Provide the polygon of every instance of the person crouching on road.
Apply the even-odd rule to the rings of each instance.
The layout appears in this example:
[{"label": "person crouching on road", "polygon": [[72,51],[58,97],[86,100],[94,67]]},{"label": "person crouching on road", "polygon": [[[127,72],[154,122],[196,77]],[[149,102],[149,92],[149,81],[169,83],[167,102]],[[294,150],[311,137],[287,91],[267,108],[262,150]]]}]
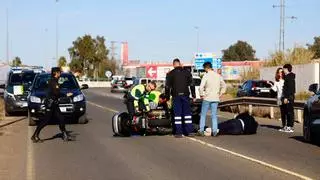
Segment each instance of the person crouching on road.
[{"label": "person crouching on road", "polygon": [[174,125],[175,137],[180,139],[184,135],[189,136],[193,136],[192,114],[191,109],[190,100],[189,95],[190,97],[189,86],[190,88],[193,99],[195,99],[195,88],[193,84],[192,76],[191,72],[186,69],[182,67],[179,59],[174,59],[173,62],[174,69],[167,74],[166,81],[165,93],[168,100],[170,99],[170,94],[172,95],[173,101]]},{"label": "person crouching on road", "polygon": [[209,62],[203,63],[203,67],[205,71],[206,72],[201,81],[200,88],[200,95],[203,100],[202,103],[201,115],[200,122],[200,129],[198,135],[203,136],[204,136],[204,130],[206,119],[207,114],[209,107],[211,108],[212,130],[212,135],[215,136],[219,133],[218,124],[217,114],[218,104],[220,100],[221,95],[225,93],[226,89],[226,85],[222,77],[218,73],[214,72],[212,68],[212,64]]},{"label": "person crouching on road", "polygon": [[51,119],[56,118],[59,120],[59,127],[62,133],[63,139],[65,141],[69,141],[70,137],[66,130],[65,125],[65,121],[63,116],[60,111],[58,101],[60,97],[65,97],[65,96],[69,97],[73,95],[72,93],[68,93],[65,95],[60,93],[60,86],[58,82],[61,74],[61,71],[59,67],[55,67],[51,69],[51,77],[49,81],[48,86],[47,95],[45,101],[45,114],[44,118],[40,121],[31,139],[34,143],[41,142],[43,141],[39,138],[39,135],[42,129],[49,123]]},{"label": "person crouching on road", "polygon": [[149,101],[148,97],[150,92],[156,89],[156,83],[153,81],[146,85],[140,84],[135,86],[128,92],[127,97],[127,109],[130,116],[132,118],[134,117],[136,113],[140,113],[140,110],[148,111],[150,110]]}]

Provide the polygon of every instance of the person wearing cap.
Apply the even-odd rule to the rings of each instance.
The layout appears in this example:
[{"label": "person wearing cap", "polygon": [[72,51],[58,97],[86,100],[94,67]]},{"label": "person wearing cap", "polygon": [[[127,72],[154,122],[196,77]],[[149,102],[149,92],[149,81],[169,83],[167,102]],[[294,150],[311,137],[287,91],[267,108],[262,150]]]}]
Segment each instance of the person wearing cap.
[{"label": "person wearing cap", "polygon": [[48,87],[47,94],[45,101],[45,108],[46,110],[44,118],[40,121],[31,139],[34,143],[41,142],[43,142],[42,141],[39,136],[40,133],[43,128],[48,124],[51,119],[55,117],[59,120],[59,127],[62,133],[64,142],[65,141],[69,141],[70,137],[66,130],[65,125],[64,117],[61,114],[60,110],[58,106],[58,101],[60,97],[64,97],[65,96],[69,97],[73,95],[72,93],[68,93],[65,95],[60,93],[60,86],[58,82],[61,74],[61,70],[59,67],[55,67],[51,69],[51,77],[48,83]]}]

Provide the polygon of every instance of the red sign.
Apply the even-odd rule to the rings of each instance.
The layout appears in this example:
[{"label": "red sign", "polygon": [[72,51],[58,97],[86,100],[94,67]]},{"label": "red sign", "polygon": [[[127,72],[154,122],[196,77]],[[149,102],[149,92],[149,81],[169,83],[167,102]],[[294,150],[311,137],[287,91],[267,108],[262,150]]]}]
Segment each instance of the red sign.
[{"label": "red sign", "polygon": [[146,69],[146,77],[149,78],[157,78],[157,66],[147,66]]}]

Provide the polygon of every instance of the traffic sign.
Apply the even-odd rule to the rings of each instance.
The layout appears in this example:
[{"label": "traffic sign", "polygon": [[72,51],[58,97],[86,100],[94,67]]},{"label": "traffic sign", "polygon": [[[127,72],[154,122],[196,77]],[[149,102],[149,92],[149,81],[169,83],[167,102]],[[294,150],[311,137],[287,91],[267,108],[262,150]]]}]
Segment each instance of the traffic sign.
[{"label": "traffic sign", "polygon": [[146,77],[149,78],[157,78],[157,66],[147,66],[146,69]]},{"label": "traffic sign", "polygon": [[106,77],[110,78],[112,76],[112,72],[110,71],[106,71],[105,74]]},{"label": "traffic sign", "polygon": [[216,58],[216,55],[212,53],[196,53],[194,58],[195,60],[195,68],[198,70],[203,70],[203,65],[205,62],[209,62],[212,63],[213,69],[220,69],[222,66],[222,59],[220,58]]}]

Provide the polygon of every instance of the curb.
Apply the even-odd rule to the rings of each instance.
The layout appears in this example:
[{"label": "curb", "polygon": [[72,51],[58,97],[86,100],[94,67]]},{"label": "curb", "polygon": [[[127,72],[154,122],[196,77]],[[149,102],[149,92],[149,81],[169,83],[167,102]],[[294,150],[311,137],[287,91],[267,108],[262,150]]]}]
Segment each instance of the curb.
[{"label": "curb", "polygon": [[5,123],[2,124],[1,120],[0,122],[0,128],[2,128],[10,125],[21,121],[26,119],[26,117],[22,117],[17,119],[16,117],[15,120],[9,121],[11,122],[7,122],[5,121],[7,120],[3,120],[7,123]]}]

